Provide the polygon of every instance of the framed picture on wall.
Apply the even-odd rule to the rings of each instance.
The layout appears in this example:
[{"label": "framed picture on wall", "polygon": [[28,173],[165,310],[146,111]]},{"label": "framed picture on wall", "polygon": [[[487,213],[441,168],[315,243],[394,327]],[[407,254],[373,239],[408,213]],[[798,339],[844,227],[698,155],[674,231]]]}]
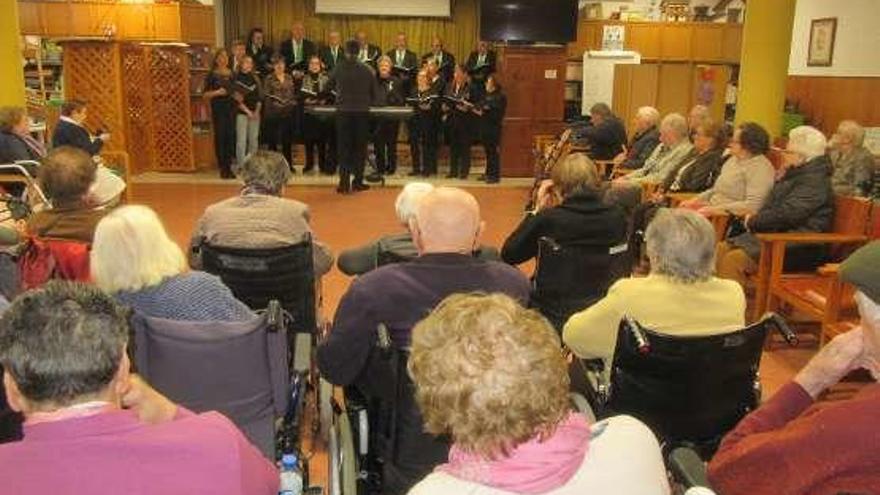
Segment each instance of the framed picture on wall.
[{"label": "framed picture on wall", "polygon": [[811,24],[807,66],[831,66],[832,64],[837,22],[837,18],[812,19]]}]

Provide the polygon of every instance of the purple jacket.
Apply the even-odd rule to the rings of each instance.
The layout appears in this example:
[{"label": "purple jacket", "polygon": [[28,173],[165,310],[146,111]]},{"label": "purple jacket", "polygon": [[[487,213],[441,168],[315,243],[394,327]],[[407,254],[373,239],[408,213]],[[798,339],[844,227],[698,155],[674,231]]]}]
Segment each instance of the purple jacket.
[{"label": "purple jacket", "polygon": [[214,412],[197,415],[181,407],[173,421],[153,426],[141,423],[132,411],[122,410],[51,422],[25,425],[23,441],[0,445],[0,492],[12,494],[42,494],[57,493],[98,495],[107,494],[160,494],[164,495],[206,493],[214,495],[274,495],[278,493],[279,473],[245,438],[228,419]]}]

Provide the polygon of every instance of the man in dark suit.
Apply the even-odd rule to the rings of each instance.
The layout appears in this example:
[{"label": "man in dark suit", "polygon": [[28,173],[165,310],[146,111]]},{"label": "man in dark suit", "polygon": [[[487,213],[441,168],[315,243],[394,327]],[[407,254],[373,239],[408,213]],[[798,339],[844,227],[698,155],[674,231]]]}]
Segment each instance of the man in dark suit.
[{"label": "man in dark suit", "polygon": [[336,192],[344,194],[366,190],[370,187],[363,183],[364,164],[366,159],[370,125],[369,108],[379,101],[379,87],[374,73],[366,64],[359,62],[358,57],[361,46],[357,41],[352,40],[345,43],[345,58],[339,62],[331,77],[331,87],[337,91],[336,107],[337,111],[335,122],[337,139],[337,153],[339,160],[340,181]]},{"label": "man in dark suit", "polygon": [[291,28],[291,39],[282,42],[280,48],[280,52],[285,58],[288,70],[292,71],[296,77],[301,78],[307,70],[308,66],[308,61],[313,55],[317,53],[316,46],[312,41],[305,38],[305,30],[304,25],[300,22],[295,22]]},{"label": "man in dark suit", "polygon": [[365,31],[361,30],[356,33],[356,39],[358,46],[357,60],[370,66],[374,71],[377,70],[377,63],[378,59],[381,55],[381,51],[379,47],[369,43],[367,35]]},{"label": "man in dark suit", "polygon": [[53,148],[61,146],[70,146],[81,149],[93,156],[98,154],[102,148],[104,143],[110,139],[110,133],[103,132],[93,139],[83,124],[87,117],[87,107],[84,101],[74,99],[66,102],[62,105],[61,116],[53,134],[52,141]]},{"label": "man in dark suit", "polygon": [[327,44],[319,48],[319,56],[326,72],[329,74],[334,70],[338,62],[344,58],[344,49],[341,45],[341,34],[337,31],[331,31],[328,35]]},{"label": "man in dark suit", "polygon": [[455,57],[444,49],[442,38],[435,36],[432,41],[431,48],[431,52],[423,55],[422,59],[423,63],[432,60],[437,64],[438,70],[444,82],[448,82],[452,80],[454,69],[456,64]]},{"label": "man in dark suit", "polygon": [[488,76],[496,71],[496,51],[490,50],[489,43],[485,41],[480,41],[476,50],[471,52],[465,65],[469,75],[474,90],[480,99],[485,92],[485,81]]},{"label": "man in dark suit", "polygon": [[393,75],[400,79],[403,86],[403,94],[409,95],[412,89],[412,82],[419,65],[419,61],[416,53],[408,49],[407,40],[405,33],[401,32],[397,34],[394,48],[388,51],[386,55],[391,59],[393,66]]},{"label": "man in dark suit", "polygon": [[249,34],[246,49],[246,54],[252,57],[254,64],[254,70],[262,77],[271,72],[271,58],[273,54],[273,49],[264,43],[265,37],[264,31],[260,28],[252,28]]},{"label": "man in dark suit", "polygon": [[590,145],[590,158],[597,160],[611,160],[623,150],[627,140],[627,136],[624,124],[619,118],[614,115],[606,103],[596,103],[590,109],[591,125],[586,131],[586,138]]}]

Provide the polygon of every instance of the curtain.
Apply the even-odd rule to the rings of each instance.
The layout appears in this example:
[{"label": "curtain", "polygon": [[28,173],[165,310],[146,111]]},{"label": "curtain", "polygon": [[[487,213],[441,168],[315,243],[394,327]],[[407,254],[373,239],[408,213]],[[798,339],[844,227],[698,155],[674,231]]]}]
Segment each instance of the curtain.
[{"label": "curtain", "polygon": [[223,0],[225,38],[228,47],[234,39],[244,39],[251,28],[260,27],[266,32],[267,43],[277,49],[282,40],[290,38],[290,26],[297,21],[303,22],[306,29],[306,37],[319,44],[325,43],[327,35],[331,30],[338,30],[342,35],[343,40],[351,39],[358,30],[364,30],[368,35],[370,43],[378,45],[384,54],[390,49],[398,32],[407,34],[409,47],[420,56],[429,51],[432,38],[437,35],[443,39],[445,48],[462,62],[474,48],[478,37],[478,22],[479,0],[452,0],[452,18],[415,18],[341,15],[315,15],[315,0]]}]

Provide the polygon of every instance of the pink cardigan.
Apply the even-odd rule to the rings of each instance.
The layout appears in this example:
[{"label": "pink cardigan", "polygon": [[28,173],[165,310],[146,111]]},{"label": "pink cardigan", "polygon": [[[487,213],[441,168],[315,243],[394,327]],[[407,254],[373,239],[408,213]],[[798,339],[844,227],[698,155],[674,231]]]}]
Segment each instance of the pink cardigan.
[{"label": "pink cardigan", "polygon": [[215,412],[197,415],[181,407],[174,420],[164,424],[152,426],[140,423],[132,411],[119,410],[90,416],[25,426],[23,441],[0,445],[0,493],[19,494],[46,494],[55,493],[99,495],[104,494],[161,494],[165,495],[207,493],[214,495],[276,495],[280,477],[273,465],[259,453],[228,419]]}]

